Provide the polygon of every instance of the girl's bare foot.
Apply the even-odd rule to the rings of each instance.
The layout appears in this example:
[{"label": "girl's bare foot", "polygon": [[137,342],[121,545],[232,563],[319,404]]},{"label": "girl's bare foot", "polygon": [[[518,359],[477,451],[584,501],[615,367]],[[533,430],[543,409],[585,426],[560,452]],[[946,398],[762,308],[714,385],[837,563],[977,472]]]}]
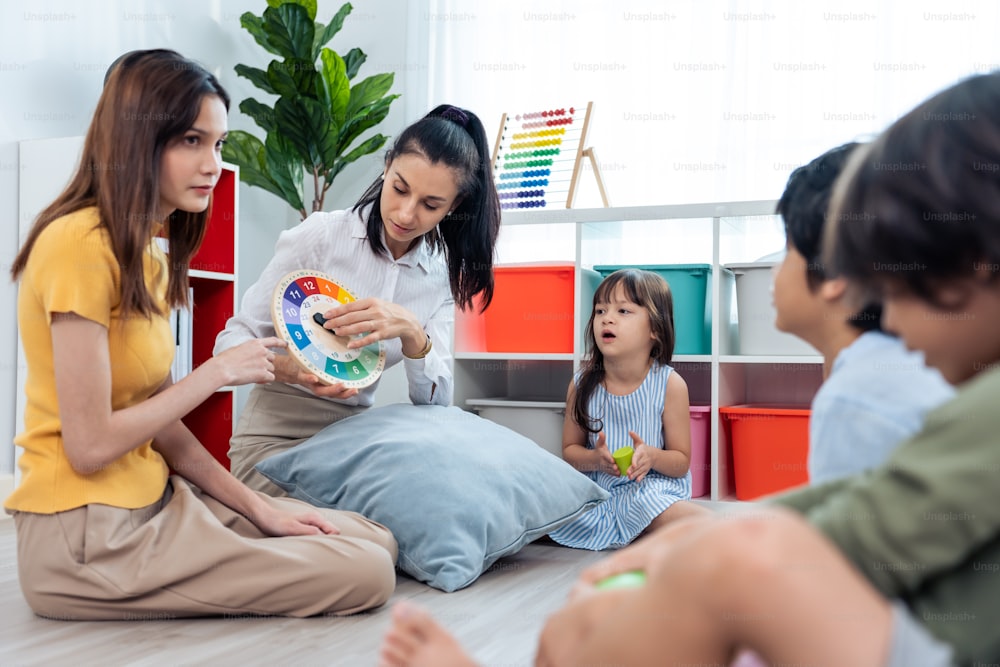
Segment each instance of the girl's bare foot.
[{"label": "girl's bare foot", "polygon": [[391,613],[392,623],[384,638],[380,652],[380,667],[476,667],[476,664],[450,633],[441,626],[422,608],[412,603],[402,601],[394,605]]}]

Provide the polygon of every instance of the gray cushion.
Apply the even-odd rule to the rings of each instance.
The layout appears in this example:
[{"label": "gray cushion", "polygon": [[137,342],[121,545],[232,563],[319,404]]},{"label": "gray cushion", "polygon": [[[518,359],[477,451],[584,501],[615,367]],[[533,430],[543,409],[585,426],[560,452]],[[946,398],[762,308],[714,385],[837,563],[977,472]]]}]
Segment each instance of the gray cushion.
[{"label": "gray cushion", "polygon": [[456,407],[395,404],[370,409],[328,426],[304,443],[257,464],[257,470],[293,496],[316,506],[355,511],[390,528],[399,543],[399,567],[410,576],[449,593],[469,585],[499,558],[518,552],[525,544],[564,525],[608,497],[607,493],[583,474],[517,432]]}]

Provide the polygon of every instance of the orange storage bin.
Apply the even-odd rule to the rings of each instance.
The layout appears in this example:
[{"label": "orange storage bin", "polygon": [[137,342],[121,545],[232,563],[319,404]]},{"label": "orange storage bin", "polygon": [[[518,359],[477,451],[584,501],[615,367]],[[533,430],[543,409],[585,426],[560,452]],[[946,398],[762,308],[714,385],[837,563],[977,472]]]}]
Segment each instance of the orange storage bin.
[{"label": "orange storage bin", "polygon": [[797,406],[756,404],[720,407],[719,411],[728,426],[732,448],[736,498],[740,500],[748,500],[803,484],[808,482],[807,460],[809,435],[808,428],[810,411],[807,407]]},{"label": "orange storage bin", "polygon": [[[593,295],[601,279],[601,275],[589,269],[581,269],[581,283],[584,291],[580,316],[575,311],[575,266],[564,264],[495,266],[495,287],[493,301],[485,313],[482,324],[486,351],[508,353],[573,353],[575,327],[585,325],[590,313]],[[475,341],[477,337],[475,318],[459,317],[460,341]]]}]

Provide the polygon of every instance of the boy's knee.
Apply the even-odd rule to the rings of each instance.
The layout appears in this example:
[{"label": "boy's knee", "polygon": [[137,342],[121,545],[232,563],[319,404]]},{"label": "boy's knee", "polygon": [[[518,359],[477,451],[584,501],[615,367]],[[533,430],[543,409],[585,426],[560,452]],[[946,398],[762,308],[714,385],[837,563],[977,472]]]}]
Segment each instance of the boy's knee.
[{"label": "boy's knee", "polygon": [[724,583],[735,585],[761,585],[786,569],[795,556],[795,545],[810,529],[804,520],[786,511],[769,512],[719,521],[709,529],[703,532],[691,546],[699,552],[698,564],[692,573],[693,577],[715,586]]},{"label": "boy's knee", "polygon": [[808,546],[816,539],[815,532],[803,518],[788,511],[782,510],[759,515],[737,523],[731,533],[725,537],[728,549],[737,555],[731,564],[733,579],[740,579],[762,589],[767,589],[796,571],[807,566],[813,552]]}]

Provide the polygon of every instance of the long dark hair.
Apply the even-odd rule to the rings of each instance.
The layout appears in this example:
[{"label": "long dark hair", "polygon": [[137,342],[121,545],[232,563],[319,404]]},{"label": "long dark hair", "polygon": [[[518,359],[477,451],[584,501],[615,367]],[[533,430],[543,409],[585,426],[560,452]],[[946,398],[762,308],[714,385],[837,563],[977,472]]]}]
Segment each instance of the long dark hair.
[{"label": "long dark hair", "polygon": [[[433,164],[446,164],[459,174],[459,206],[423,237],[432,249],[442,249],[447,260],[451,292],[457,305],[464,309],[471,309],[475,295],[480,295],[483,311],[492,300],[494,287],[493,266],[495,248],[500,226],[500,204],[494,183],[489,148],[484,128],[479,118],[473,112],[442,104],[405,129],[395,140],[385,159],[386,165],[402,154],[419,154]],[[383,225],[380,208],[380,199],[384,180],[377,178],[353,207],[356,211],[368,205],[372,207],[367,223],[367,236],[370,247],[378,254],[388,252],[381,240]]]},{"label": "long dark hair", "polygon": [[951,309],[955,304],[941,303],[941,287],[972,276],[995,282],[1000,272],[1000,189],[1000,72],[970,77],[931,97],[893,123],[869,148],[852,157],[835,192],[831,212],[834,223],[824,244],[830,265],[850,280],[856,289],[895,285],[931,304]]},{"label": "long dark hair", "polygon": [[11,277],[16,280],[23,271],[36,239],[55,219],[86,207],[97,206],[100,226],[107,230],[113,252],[121,270],[121,314],[135,313],[147,317],[160,311],[145,283],[143,257],[156,228],[162,223],[171,248],[166,298],[169,306],[186,305],[188,292],[188,262],[203,241],[210,209],[196,213],[175,210],[166,221],[161,218],[160,179],[161,157],[165,146],[191,129],[200,113],[201,101],[210,94],[219,97],[228,111],[230,98],[214,76],[203,67],[171,50],[157,49],[130,52],[112,64],[84,142],[80,164],[66,189],[39,215],[11,267]]},{"label": "long dark hair", "polygon": [[590,433],[599,433],[604,427],[603,418],[589,414],[587,409],[589,400],[598,386],[604,381],[606,373],[604,356],[597,346],[593,330],[597,303],[609,303],[616,288],[620,285],[629,300],[645,309],[649,315],[650,325],[656,341],[650,352],[650,358],[664,365],[671,362],[675,344],[675,336],[672,295],[668,284],[662,276],[650,271],[628,268],[613,272],[602,281],[595,292],[591,313],[585,333],[586,348],[591,354],[583,361],[572,410],[573,419],[581,428]]}]

